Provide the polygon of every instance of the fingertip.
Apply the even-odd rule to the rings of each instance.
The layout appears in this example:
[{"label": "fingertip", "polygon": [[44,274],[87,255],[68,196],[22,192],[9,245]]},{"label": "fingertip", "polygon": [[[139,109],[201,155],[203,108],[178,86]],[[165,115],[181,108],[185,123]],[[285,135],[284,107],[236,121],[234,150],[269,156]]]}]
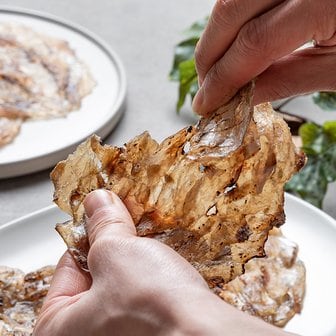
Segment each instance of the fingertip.
[{"label": "fingertip", "polygon": [[201,116],[205,117],[209,114],[204,110],[204,91],[203,87],[200,87],[200,88],[196,94],[192,102],[192,107],[193,111]]},{"label": "fingertip", "polygon": [[98,189],[91,192],[85,197],[84,202],[84,206],[86,214],[90,219],[96,210],[103,207],[112,205],[113,203],[113,195],[111,192],[104,189]]},{"label": "fingertip", "polygon": [[135,235],[136,232],[133,220],[127,208],[123,202],[118,196],[118,195],[110,191],[102,189],[98,189],[88,194],[84,201],[84,206],[86,214],[88,218],[86,222],[86,227],[89,240],[91,246],[100,237],[107,237],[111,235]]}]

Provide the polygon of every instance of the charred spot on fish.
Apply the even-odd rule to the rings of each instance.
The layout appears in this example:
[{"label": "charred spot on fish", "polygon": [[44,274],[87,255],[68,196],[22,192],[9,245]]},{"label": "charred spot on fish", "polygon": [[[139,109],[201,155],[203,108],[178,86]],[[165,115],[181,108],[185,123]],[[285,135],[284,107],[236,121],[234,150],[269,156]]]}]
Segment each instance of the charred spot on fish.
[{"label": "charred spot on fish", "polygon": [[[201,164],[200,167],[201,172],[203,172],[211,176],[215,175],[217,172],[217,168],[212,165],[205,165]],[[202,165],[202,169],[201,167]]]},{"label": "charred spot on fish", "polygon": [[296,163],[296,167],[297,171],[299,171],[305,166],[307,159],[307,158],[304,154],[303,152],[299,154],[299,158]]},{"label": "charred spot on fish", "polygon": [[251,232],[248,226],[246,224],[239,228],[236,234],[236,239],[237,237],[238,242],[242,242],[246,241],[249,237],[251,233]]},{"label": "charred spot on fish", "polygon": [[192,132],[193,128],[193,126],[189,126],[187,129],[187,133],[188,133]]},{"label": "charred spot on fish", "polygon": [[283,212],[279,213],[277,217],[273,219],[272,225],[279,228],[279,227],[285,223],[286,216],[285,215],[284,211],[281,211]]},{"label": "charred spot on fish", "polygon": [[139,172],[141,167],[139,163],[137,163],[133,165],[131,173],[133,176],[133,174],[137,174]]},{"label": "charred spot on fish", "polygon": [[223,285],[224,284],[223,279],[222,277],[213,277],[209,279],[209,282],[210,288]]}]

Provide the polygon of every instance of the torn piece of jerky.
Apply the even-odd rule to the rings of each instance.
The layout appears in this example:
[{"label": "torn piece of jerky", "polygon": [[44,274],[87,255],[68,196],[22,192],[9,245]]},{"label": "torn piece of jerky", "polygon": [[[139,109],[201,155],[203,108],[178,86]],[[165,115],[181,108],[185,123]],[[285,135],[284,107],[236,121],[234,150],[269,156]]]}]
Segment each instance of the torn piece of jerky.
[{"label": "torn piece of jerky", "polygon": [[[55,187],[54,200],[59,207],[73,217],[73,222],[63,227],[59,223],[58,228],[72,253],[83,261],[87,255],[80,247],[88,245],[85,227],[83,200],[90,191],[99,188],[106,188],[118,194],[128,207],[136,226],[138,235],[154,238],[170,246],[190,262],[202,275],[211,287],[229,281],[244,272],[244,263],[256,256],[264,256],[264,246],[269,230],[284,223],[284,184],[304,165],[304,155],[297,152],[292,142],[290,131],[282,118],[274,114],[270,104],[263,104],[253,108],[251,104],[253,87],[249,85],[243,89],[226,105],[222,107],[208,119],[202,118],[196,126],[183,129],[159,144],[146,132],[130,141],[122,148],[101,145],[95,135],[79,146],[75,152],[56,166],[51,175]],[[78,235],[75,239],[71,238],[74,232]]]},{"label": "torn piece of jerky", "polygon": [[45,266],[33,272],[25,274],[21,270],[4,266],[0,266],[0,336],[31,336],[37,319],[50,286],[51,280],[55,270],[55,266]]},{"label": "torn piece of jerky", "polygon": [[213,291],[228,303],[245,312],[261,318],[267,322],[275,325],[279,327],[284,327],[291,318],[296,314],[301,312],[305,291],[305,278],[306,272],[303,262],[297,258],[298,252],[298,245],[283,236],[279,229],[274,228],[270,233],[265,246],[266,258],[255,258],[249,261],[245,266],[245,273],[237,277],[229,283],[214,288]]}]

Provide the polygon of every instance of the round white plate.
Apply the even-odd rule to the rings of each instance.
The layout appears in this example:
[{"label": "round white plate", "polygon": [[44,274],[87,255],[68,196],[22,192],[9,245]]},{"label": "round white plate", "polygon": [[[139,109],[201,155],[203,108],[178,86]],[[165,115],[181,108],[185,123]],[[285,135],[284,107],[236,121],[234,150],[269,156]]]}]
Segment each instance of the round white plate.
[{"label": "round white plate", "polygon": [[74,49],[79,59],[84,60],[96,82],[96,86],[90,94],[83,99],[80,110],[71,112],[67,117],[42,121],[32,121],[23,123],[20,133],[12,143],[0,149],[0,178],[6,178],[30,173],[48,168],[54,165],[75,149],[76,146],[89,136],[94,133],[104,137],[115,127],[124,109],[126,90],[126,81],[123,67],[117,55],[100,38],[83,28],[50,15],[29,10],[0,7],[0,21],[17,23],[26,25],[39,32],[68,41],[72,49]]},{"label": "round white plate", "polygon": [[[286,202],[285,206],[287,218],[286,223],[283,227],[283,231],[286,236],[299,244],[299,257],[304,261],[307,271],[307,285],[304,306],[301,315],[296,315],[288,324],[285,329],[306,336],[336,336],[336,322],[334,304],[336,300],[336,270],[334,266],[336,253],[336,224],[335,220],[311,205],[291,195],[286,195]],[[65,250],[65,245],[54,229],[55,223],[64,221],[68,218],[55,206],[51,206],[0,227],[0,264],[19,268],[27,272],[49,264],[56,264],[58,259]]]}]

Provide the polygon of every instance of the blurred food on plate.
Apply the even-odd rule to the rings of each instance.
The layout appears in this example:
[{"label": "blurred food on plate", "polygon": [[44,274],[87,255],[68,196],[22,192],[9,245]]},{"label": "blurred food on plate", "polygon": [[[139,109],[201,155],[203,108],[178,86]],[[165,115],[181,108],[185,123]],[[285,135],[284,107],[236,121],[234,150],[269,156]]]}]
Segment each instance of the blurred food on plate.
[{"label": "blurred food on plate", "polygon": [[21,124],[26,120],[48,119],[66,116],[70,112],[79,109],[83,98],[90,93],[96,84],[88,68],[78,57],[67,41],[42,34],[25,25],[12,23],[0,23],[0,147],[12,142],[19,132]]}]

